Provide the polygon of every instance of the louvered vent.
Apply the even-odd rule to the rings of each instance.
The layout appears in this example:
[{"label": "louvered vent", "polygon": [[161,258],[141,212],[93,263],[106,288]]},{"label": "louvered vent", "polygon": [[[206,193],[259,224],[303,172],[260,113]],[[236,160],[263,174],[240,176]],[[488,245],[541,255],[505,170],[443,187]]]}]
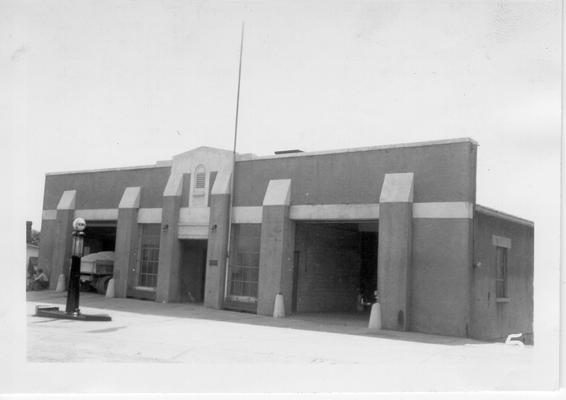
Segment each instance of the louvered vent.
[{"label": "louvered vent", "polygon": [[205,184],[206,176],[204,166],[201,165],[196,168],[195,175],[195,188],[205,188]]}]

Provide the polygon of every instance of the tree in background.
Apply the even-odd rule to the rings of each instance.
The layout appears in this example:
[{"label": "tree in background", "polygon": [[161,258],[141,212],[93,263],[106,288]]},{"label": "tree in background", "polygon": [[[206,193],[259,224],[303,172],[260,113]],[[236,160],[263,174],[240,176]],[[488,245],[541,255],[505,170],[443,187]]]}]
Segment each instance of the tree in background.
[{"label": "tree in background", "polygon": [[36,230],[32,229],[32,222],[30,221],[26,221],[26,243],[31,244],[38,246],[40,241],[40,232]]}]

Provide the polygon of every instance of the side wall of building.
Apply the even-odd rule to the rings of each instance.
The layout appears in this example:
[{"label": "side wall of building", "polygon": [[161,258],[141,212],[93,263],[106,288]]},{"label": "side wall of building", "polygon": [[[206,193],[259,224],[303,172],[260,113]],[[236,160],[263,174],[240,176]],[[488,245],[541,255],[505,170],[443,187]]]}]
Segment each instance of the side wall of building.
[{"label": "side wall of building", "polygon": [[[473,272],[471,336],[478,339],[489,340],[503,340],[510,334],[522,332],[527,343],[533,343],[533,283],[534,261],[534,227],[530,224],[513,221],[495,214],[483,212],[476,210],[474,221],[474,265]],[[510,246],[507,250],[507,298],[497,298],[496,291],[496,263],[497,259],[496,248],[498,244],[502,246]]]},{"label": "side wall of building", "polygon": [[471,219],[462,218],[460,219],[413,219],[413,236],[412,261],[410,293],[410,330],[427,333],[450,335],[464,337],[469,336],[469,330],[470,272],[472,268],[471,255],[471,235],[472,223]]}]

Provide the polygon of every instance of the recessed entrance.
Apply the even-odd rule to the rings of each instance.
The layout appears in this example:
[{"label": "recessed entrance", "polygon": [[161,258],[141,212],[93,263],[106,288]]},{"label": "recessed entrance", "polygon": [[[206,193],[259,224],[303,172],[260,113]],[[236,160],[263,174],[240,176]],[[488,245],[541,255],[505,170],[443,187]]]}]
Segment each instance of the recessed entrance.
[{"label": "recessed entrance", "polygon": [[180,281],[180,302],[202,303],[204,299],[204,293],[206,273],[207,240],[181,240],[181,258],[179,279]]},{"label": "recessed entrance", "polygon": [[374,301],[374,293],[377,287],[377,270],[378,222],[368,223],[296,223],[294,266],[294,284],[293,313],[316,313],[321,312],[344,313],[357,313],[369,309],[369,304]]}]

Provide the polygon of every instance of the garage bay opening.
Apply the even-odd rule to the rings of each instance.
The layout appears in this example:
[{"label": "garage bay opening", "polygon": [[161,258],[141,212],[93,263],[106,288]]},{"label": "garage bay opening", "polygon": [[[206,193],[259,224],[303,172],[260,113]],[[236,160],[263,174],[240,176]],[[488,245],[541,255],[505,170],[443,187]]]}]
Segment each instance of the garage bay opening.
[{"label": "garage bay opening", "polygon": [[296,224],[294,265],[294,284],[293,313],[343,313],[364,315],[369,312],[370,304],[375,301],[374,295],[377,288],[378,221],[354,223],[349,221],[342,223],[301,222]]},{"label": "garage bay opening", "polygon": [[87,221],[85,232],[83,256],[81,260],[81,289],[87,291],[95,291],[101,294],[105,294],[109,280],[113,275],[116,234],[116,221]]}]

